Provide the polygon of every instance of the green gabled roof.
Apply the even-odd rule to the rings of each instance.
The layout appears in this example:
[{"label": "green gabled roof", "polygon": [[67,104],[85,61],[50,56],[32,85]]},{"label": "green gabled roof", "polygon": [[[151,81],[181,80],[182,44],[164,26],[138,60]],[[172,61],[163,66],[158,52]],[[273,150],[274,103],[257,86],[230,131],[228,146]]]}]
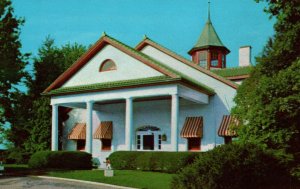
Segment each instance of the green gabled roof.
[{"label": "green gabled roof", "polygon": [[232,77],[236,76],[249,75],[251,72],[253,68],[253,66],[246,66],[244,67],[240,67],[230,68],[220,69],[210,70],[213,72],[223,77]]},{"label": "green gabled roof", "polygon": [[192,78],[169,67],[143,53],[111,37],[106,34],[101,37],[106,37],[119,45],[145,60],[146,60],[160,68],[170,73],[176,77],[165,76],[153,77],[137,79],[117,81],[113,82],[109,82],[89,85],[85,85],[70,87],[63,87],[52,90],[44,94],[48,95],[52,95],[68,93],[81,92],[97,90],[105,90],[117,88],[121,87],[125,87],[136,86],[146,84],[152,84],[164,82],[175,81],[182,81],[186,83],[191,84],[205,91],[209,94],[215,94],[213,89],[197,81]]},{"label": "green gabled roof", "polygon": [[84,92],[99,91],[103,90],[120,88],[127,87],[135,87],[142,85],[157,84],[171,82],[180,81],[183,79],[179,78],[172,78],[168,76],[157,76],[155,77],[143,78],[127,80],[118,81],[102,83],[86,85],[83,85],[71,87],[64,87],[52,90],[44,95],[55,95],[64,94],[75,93]]}]

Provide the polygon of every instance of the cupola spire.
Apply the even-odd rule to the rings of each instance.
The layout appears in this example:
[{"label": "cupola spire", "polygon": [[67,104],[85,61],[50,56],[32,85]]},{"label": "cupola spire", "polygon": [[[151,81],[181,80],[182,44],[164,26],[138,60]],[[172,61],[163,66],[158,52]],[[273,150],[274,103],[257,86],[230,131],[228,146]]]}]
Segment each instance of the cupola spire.
[{"label": "cupola spire", "polygon": [[208,0],[208,22],[211,22],[210,17],[210,0]]},{"label": "cupola spire", "polygon": [[226,48],[228,47],[224,46],[217,33],[211,21],[210,8],[211,3],[210,0],[208,0],[208,18],[206,23],[204,27],[198,40],[194,46],[188,53],[192,56],[192,60],[197,64],[208,69],[212,68],[210,67],[217,68],[225,68],[226,66],[226,56],[230,51]]}]

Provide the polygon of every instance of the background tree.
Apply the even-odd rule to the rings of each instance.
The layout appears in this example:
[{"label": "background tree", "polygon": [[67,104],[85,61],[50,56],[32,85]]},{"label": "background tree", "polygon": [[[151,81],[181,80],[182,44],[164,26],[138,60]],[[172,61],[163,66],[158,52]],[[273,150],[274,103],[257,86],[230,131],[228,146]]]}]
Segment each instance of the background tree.
[{"label": "background tree", "polygon": [[296,0],[289,1],[281,0],[277,1],[269,0],[265,0],[269,6],[264,10],[272,17],[276,17],[276,22],[274,26],[275,34],[268,42],[263,51],[262,55],[257,58],[257,64],[250,76],[239,88],[235,99],[236,105],[232,112],[241,120],[242,126],[239,132],[240,141],[248,142],[248,141],[260,143],[270,148],[282,150],[286,152],[294,154],[300,151],[300,58],[300,1]]},{"label": "background tree", "polygon": [[1,132],[3,137],[6,123],[14,121],[14,110],[16,107],[14,99],[20,98],[20,93],[16,87],[16,86],[27,74],[24,69],[27,63],[26,59],[29,55],[20,53],[21,45],[19,37],[20,33],[20,26],[23,25],[24,21],[23,19],[18,18],[13,15],[13,8],[10,0],[1,0],[0,3],[0,134]]},{"label": "background tree", "polygon": [[[45,150],[50,149],[51,137],[51,110],[50,101],[49,97],[41,96],[41,93],[61,74],[83,54],[87,50],[84,46],[76,44],[71,45],[70,43],[59,48],[54,45],[54,40],[48,37],[47,37],[41,48],[39,50],[38,56],[34,60],[34,73],[35,77],[28,81],[29,91],[28,97],[30,96],[32,103],[29,122],[28,120],[27,124],[27,128],[30,128],[29,135],[25,142],[25,148],[26,152],[33,153],[37,151]],[[59,111],[61,115],[60,116],[60,124],[65,119],[66,115],[61,114],[67,111],[60,107]]]}]

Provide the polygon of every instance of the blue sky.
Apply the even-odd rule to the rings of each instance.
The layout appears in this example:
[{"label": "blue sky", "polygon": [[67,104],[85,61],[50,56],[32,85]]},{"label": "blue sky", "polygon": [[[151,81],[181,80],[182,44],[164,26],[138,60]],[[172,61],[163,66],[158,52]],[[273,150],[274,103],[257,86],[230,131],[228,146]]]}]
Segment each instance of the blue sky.
[{"label": "blue sky", "polygon": [[[23,52],[31,52],[34,56],[48,34],[55,39],[57,45],[76,42],[80,44],[87,45],[93,44],[101,35],[103,31],[115,38],[131,46],[135,46],[142,38],[145,34],[155,41],[185,57],[190,58],[187,53],[193,46],[196,42],[202,30],[207,19],[207,0],[49,0],[12,0],[16,15],[25,18],[26,22],[22,28],[21,39],[23,46]],[[273,23],[263,11],[265,4],[261,3],[257,4],[254,0],[211,0],[211,19],[216,30],[223,43],[232,51],[227,57],[227,62],[229,67],[237,66],[238,62],[238,47],[246,45],[252,45],[252,62],[254,62],[254,56],[261,52],[267,40],[273,33]]]}]

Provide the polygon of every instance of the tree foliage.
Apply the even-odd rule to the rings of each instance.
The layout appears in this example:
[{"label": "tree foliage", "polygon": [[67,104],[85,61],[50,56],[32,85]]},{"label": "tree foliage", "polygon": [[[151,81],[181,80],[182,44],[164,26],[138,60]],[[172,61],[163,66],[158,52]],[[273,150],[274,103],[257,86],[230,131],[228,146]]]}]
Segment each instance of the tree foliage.
[{"label": "tree foliage", "polygon": [[[34,78],[28,81],[29,91],[28,95],[32,102],[30,109],[31,109],[30,116],[27,123],[27,128],[30,128],[28,137],[25,141],[25,148],[27,152],[33,153],[37,151],[47,150],[50,149],[51,133],[51,110],[50,101],[49,97],[41,96],[41,93],[61,74],[87,50],[84,46],[76,44],[71,45],[71,44],[64,45],[60,48],[55,45],[53,39],[47,37],[42,46],[39,50],[38,56],[34,60]],[[60,115],[61,120],[66,119],[64,115]],[[59,109],[59,112],[64,112],[64,109]]]},{"label": "tree foliage", "polygon": [[260,146],[248,143],[246,144],[233,143],[233,144],[224,145],[217,147],[210,151],[204,153],[197,158],[193,164],[183,167],[181,172],[174,176],[172,181],[171,188],[178,189],[246,189],[276,189],[289,188],[293,183],[291,182],[289,174],[286,168],[286,164],[282,162],[274,155],[272,150],[266,150]]},{"label": "tree foliage", "polygon": [[258,63],[255,67],[251,75],[239,88],[235,99],[236,105],[232,112],[241,120],[242,124],[239,134],[241,141],[254,141],[265,145],[270,148],[283,150],[289,152],[295,153],[300,151],[300,58],[300,1],[289,1],[281,0],[277,1],[269,0],[265,0],[268,4],[265,11],[277,19],[274,26],[275,32],[274,36],[270,39],[265,47],[261,56],[256,59]]},{"label": "tree foliage", "polygon": [[27,63],[26,60],[29,54],[22,54],[20,50],[21,49],[21,45],[19,37],[20,33],[20,26],[23,25],[24,21],[23,19],[15,17],[13,13],[14,11],[10,0],[1,0],[0,3],[0,125],[1,123],[0,130],[2,133],[4,129],[4,124],[7,122],[13,121],[14,113],[14,100],[11,100],[16,96],[20,94],[15,86],[17,84],[27,75],[24,69]]},{"label": "tree foliage", "polygon": [[[12,104],[10,110],[10,114],[6,114],[7,120],[10,124],[10,128],[7,133],[7,139],[12,142],[14,146],[10,151],[20,153],[19,155],[24,157],[37,151],[50,149],[51,131],[51,109],[49,97],[43,96],[41,94],[49,85],[73,63],[87,50],[84,46],[76,44],[67,44],[60,47],[55,46],[54,40],[49,37],[47,37],[40,48],[37,55],[33,60],[33,73],[31,73],[31,77],[27,77],[25,82],[28,89],[28,93],[23,93],[17,90],[10,94],[9,99],[11,100],[7,104]],[[67,118],[65,115],[60,115],[61,121]],[[61,108],[60,112],[64,112]]]}]

